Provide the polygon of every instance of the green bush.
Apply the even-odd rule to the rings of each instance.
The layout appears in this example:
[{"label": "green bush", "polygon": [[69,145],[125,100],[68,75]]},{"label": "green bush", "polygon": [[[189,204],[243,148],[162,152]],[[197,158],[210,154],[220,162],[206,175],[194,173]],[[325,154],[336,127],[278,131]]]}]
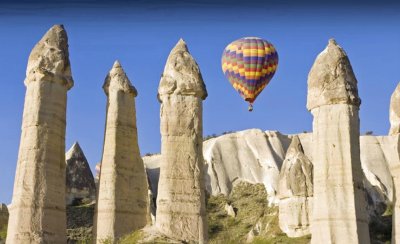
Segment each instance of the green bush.
[{"label": "green bush", "polygon": [[6,240],[7,234],[7,225],[4,225],[0,230],[0,240]]}]

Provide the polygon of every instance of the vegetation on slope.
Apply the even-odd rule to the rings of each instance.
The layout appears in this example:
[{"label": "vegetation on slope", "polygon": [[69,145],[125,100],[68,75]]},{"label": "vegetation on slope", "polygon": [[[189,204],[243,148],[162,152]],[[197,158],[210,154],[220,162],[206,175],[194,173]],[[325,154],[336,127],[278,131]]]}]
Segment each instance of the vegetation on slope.
[{"label": "vegetation on slope", "polygon": [[[265,188],[263,184],[252,184],[243,182],[236,185],[229,196],[220,195],[207,197],[207,211],[209,239],[209,244],[234,244],[239,243],[268,244],[304,244],[310,242],[311,236],[307,236],[298,238],[290,238],[279,229],[278,207],[274,206],[268,206],[267,195]],[[155,233],[151,227],[136,231],[131,234],[124,237],[118,243],[124,244],[143,243],[183,243]],[[372,243],[390,243],[391,231],[391,212],[390,206],[384,215],[385,224],[372,221],[370,224],[370,232]],[[225,209],[226,204],[231,205],[236,213],[235,217],[229,215]],[[89,243],[80,238],[79,243]],[[84,211],[75,207],[74,210]]]},{"label": "vegetation on slope", "polygon": [[71,206],[67,206],[67,244],[78,243],[92,243],[92,230],[95,204],[84,204],[86,205]]},{"label": "vegetation on slope", "polygon": [[[310,242],[310,236],[298,238],[290,238],[279,229],[278,218],[278,207],[268,207],[267,196],[264,185],[260,184],[253,184],[242,182],[235,186],[229,197],[222,195],[210,197],[207,202],[207,207],[209,230],[209,237],[210,243],[245,243],[245,242],[261,244],[262,243],[268,244],[277,243],[294,243],[301,244]],[[227,203],[234,207],[236,213],[236,217],[228,216],[224,208]]]},{"label": "vegetation on slope", "polygon": [[7,235],[7,225],[4,225],[0,230],[0,243],[4,243],[6,239]]},{"label": "vegetation on slope", "polygon": [[[299,238],[289,238],[279,229],[278,220],[278,207],[268,207],[267,196],[264,185],[260,184],[253,184],[242,182],[235,186],[229,197],[222,195],[207,197],[207,211],[209,239],[209,244],[230,244],[245,243],[264,244],[293,243],[296,244],[310,243],[310,236]],[[149,238],[149,231],[139,230],[127,236],[119,242],[123,244],[140,243],[171,243],[172,240],[158,235],[154,238]],[[236,213],[235,217],[228,215],[225,209],[226,204],[232,205]]]}]

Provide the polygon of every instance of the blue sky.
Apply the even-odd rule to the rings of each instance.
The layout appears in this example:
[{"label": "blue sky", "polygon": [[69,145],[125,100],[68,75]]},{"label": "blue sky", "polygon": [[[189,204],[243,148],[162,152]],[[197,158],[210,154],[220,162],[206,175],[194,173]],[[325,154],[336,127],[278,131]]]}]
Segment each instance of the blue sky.
[{"label": "blue sky", "polygon": [[[132,3],[122,1],[110,3],[103,1],[69,2],[35,3],[27,0],[18,4],[10,2],[0,3],[0,81],[2,93],[0,97],[0,109],[2,116],[0,120],[0,202],[10,203],[18,151],[25,88],[23,83],[28,56],[33,46],[53,24],[64,24],[69,37],[71,67],[75,84],[68,94],[66,149],[78,140],[92,168],[101,158],[105,119],[106,96],[101,88],[105,77],[115,59],[119,60],[139,94],[136,100],[139,145],[142,154],[160,151],[159,115],[159,103],[156,97],[159,80],[170,50],[181,37],[185,40],[191,53],[199,64],[209,95],[204,104],[204,135],[255,128],[266,130],[278,130],[284,133],[295,133],[312,130],[312,116],[306,109],[307,76],[315,58],[326,46],[329,38],[334,37],[347,52],[359,83],[359,94],[362,100],[360,113],[361,133],[372,131],[378,135],[386,135],[389,128],[388,112],[390,96],[400,79],[400,4],[368,1],[363,6],[343,1],[337,2],[337,6],[311,3],[292,5],[287,2],[266,3],[262,1],[251,1],[245,6],[226,1],[156,1]],[[277,72],[269,85],[257,99],[252,113],[247,112],[247,105],[226,80],[221,70],[220,59],[224,47],[232,41],[245,36],[256,36],[264,38],[273,43],[278,51],[280,60]]]}]

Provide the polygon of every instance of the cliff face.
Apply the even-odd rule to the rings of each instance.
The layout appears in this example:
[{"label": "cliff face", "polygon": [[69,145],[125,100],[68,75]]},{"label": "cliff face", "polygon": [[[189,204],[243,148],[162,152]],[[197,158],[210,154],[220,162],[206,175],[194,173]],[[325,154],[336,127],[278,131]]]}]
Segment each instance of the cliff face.
[{"label": "cliff face", "polygon": [[210,139],[204,142],[204,147],[203,151],[206,171],[206,190],[214,195],[221,194],[228,195],[236,182],[245,181],[252,183],[261,183],[265,185],[268,195],[268,199],[271,204],[278,203],[277,194],[279,175],[280,169],[290,142],[290,138],[275,131],[268,131],[266,132],[256,129],[242,131],[228,134],[215,138]]}]

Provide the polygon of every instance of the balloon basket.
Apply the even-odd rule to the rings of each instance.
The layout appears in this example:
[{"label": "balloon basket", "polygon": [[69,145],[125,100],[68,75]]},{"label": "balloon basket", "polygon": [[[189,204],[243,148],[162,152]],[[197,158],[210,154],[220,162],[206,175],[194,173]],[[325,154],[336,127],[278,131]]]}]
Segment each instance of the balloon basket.
[{"label": "balloon basket", "polygon": [[253,105],[251,104],[249,104],[248,110],[249,112],[253,111]]}]

